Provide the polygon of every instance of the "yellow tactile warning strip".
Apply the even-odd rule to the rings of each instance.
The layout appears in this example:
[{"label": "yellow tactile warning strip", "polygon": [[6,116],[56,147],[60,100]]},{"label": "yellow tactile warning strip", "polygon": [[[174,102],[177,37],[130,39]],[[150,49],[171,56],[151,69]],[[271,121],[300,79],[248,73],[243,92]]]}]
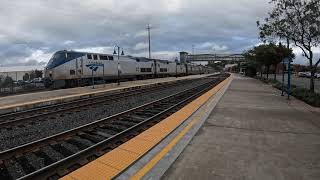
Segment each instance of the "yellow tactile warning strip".
[{"label": "yellow tactile warning strip", "polygon": [[[181,109],[154,126],[143,132],[134,138],[125,143],[121,145],[117,148],[111,151],[82,167],[61,178],[63,180],[74,179],[72,180],[93,179],[110,179],[114,177],[123,171],[147,152],[155,146],[174,130],[197,110],[212,96],[216,93],[228,82],[230,78],[228,78],[210,90]],[[162,157],[161,154],[165,155],[167,151],[171,149],[168,145],[159,153],[160,156],[156,155],[147,165],[136,174],[133,178],[137,178],[141,177],[151,169],[160,159]],[[195,122],[194,123],[194,119],[186,128],[190,126],[188,130],[184,129],[173,141],[168,144],[172,146],[185,134],[180,135],[183,132],[189,130]],[[196,116],[199,118],[201,116]]]},{"label": "yellow tactile warning strip", "polygon": [[[172,141],[168,144],[146,164],[139,170],[133,175],[129,178],[132,180],[138,180],[144,177],[158,162],[172,150],[172,149],[179,141],[193,126],[196,123],[202,118],[204,113],[208,113],[211,105],[213,104],[211,103],[207,103],[201,110],[200,112],[193,116],[193,117],[189,123],[184,129],[179,132],[179,134],[174,137]],[[207,99],[205,103],[208,101]]]}]

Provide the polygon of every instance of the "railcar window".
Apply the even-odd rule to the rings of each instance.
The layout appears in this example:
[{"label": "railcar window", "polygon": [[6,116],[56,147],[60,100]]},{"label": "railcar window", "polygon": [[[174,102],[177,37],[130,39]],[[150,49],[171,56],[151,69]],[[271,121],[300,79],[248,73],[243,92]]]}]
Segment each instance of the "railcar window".
[{"label": "railcar window", "polygon": [[89,59],[93,59],[92,58],[91,54],[87,54],[87,58]]},{"label": "railcar window", "polygon": [[100,60],[108,60],[108,56],[100,55]]},{"label": "railcar window", "polygon": [[160,68],[160,72],[167,72],[167,68]]},{"label": "railcar window", "polygon": [[75,75],[75,70],[70,70],[70,75]]},{"label": "railcar window", "polygon": [[140,68],[140,72],[151,72],[153,70],[150,68]]},{"label": "railcar window", "polygon": [[108,56],[109,61],[110,60],[114,60],[113,56]]},{"label": "railcar window", "polygon": [[93,59],[96,60],[98,60],[98,56],[97,55],[93,55]]}]

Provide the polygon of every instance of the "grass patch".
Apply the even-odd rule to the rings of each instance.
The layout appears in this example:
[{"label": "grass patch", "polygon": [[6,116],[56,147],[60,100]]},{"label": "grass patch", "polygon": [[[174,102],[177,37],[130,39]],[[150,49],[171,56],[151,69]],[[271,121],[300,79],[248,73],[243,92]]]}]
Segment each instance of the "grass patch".
[{"label": "grass patch", "polygon": [[[312,92],[308,89],[297,87],[296,85],[292,85],[291,88],[291,95],[297,98],[298,99],[303,101],[310,105],[317,107],[320,107],[320,94],[313,92]],[[272,84],[272,86],[280,90],[282,89],[282,83],[276,80],[272,79],[267,79],[262,77],[255,77],[265,83]]]}]

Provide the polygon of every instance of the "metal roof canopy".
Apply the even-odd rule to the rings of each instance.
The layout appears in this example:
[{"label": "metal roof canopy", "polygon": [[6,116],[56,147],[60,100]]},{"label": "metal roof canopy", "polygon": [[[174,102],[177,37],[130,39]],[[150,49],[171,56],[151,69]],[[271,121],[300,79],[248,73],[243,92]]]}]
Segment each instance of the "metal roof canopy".
[{"label": "metal roof canopy", "polygon": [[245,60],[245,57],[241,54],[197,54],[193,55],[188,55],[187,57],[187,61],[241,61]]}]

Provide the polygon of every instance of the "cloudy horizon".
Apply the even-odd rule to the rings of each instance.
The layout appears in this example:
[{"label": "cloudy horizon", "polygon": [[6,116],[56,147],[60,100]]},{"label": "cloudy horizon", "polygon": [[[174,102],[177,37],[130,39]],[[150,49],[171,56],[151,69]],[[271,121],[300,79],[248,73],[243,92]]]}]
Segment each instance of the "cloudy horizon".
[{"label": "cloudy horizon", "polygon": [[[226,0],[221,1],[203,0],[196,1],[188,0],[144,0],[138,1],[126,0],[120,1],[110,0],[106,1],[100,0],[88,0],[84,1],[72,0],[60,0],[54,1],[32,0],[27,1],[19,0],[12,1],[6,0],[0,0],[1,4],[0,9],[0,66],[45,64],[50,58],[54,52],[63,49],[105,53],[112,53],[115,44],[123,47],[125,54],[136,56],[148,56],[147,32],[146,28],[147,24],[152,24],[151,41],[152,57],[171,60],[177,58],[179,51],[191,52],[194,44],[195,53],[241,53],[245,50],[259,43],[256,21],[264,19],[271,8],[270,4],[264,0],[242,0],[238,1]],[[301,52],[295,47],[298,63],[307,62],[300,58]]]}]

